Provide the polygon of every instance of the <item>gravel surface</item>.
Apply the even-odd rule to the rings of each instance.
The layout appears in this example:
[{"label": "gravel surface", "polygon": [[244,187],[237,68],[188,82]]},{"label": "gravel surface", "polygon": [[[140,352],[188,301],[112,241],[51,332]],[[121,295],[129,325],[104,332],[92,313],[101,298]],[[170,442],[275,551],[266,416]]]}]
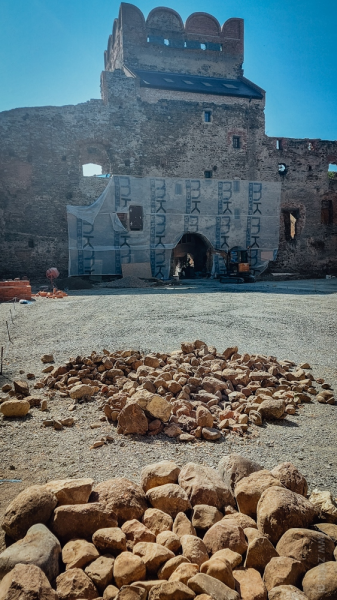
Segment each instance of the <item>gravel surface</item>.
[{"label": "gravel surface", "polygon": [[[39,377],[44,366],[40,360],[41,355],[53,352],[56,366],[70,357],[95,351],[133,348],[147,351],[170,351],[180,348],[180,341],[201,339],[223,351],[227,346],[239,345],[239,352],[260,353],[311,364],[314,376],[323,378],[337,389],[336,350],[336,332],[337,296],[333,293],[318,293],[318,286],[293,282],[289,285],[262,284],[251,287],[225,287],[215,282],[187,284],[178,288],[141,290],[90,290],[83,292],[70,292],[70,296],[62,300],[48,300],[40,298],[28,305],[17,305],[12,325],[8,304],[0,304],[0,333],[2,341],[6,339],[6,319],[9,323],[12,340],[6,353],[4,376],[0,378],[0,386],[29,372]],[[9,501],[25,487],[52,479],[71,477],[92,477],[97,481],[123,475],[138,482],[142,465],[164,459],[173,459],[180,465],[190,461],[216,466],[224,453],[239,452],[270,468],[281,462],[290,460],[299,467],[308,480],[309,488],[329,489],[337,496],[336,406],[318,404],[315,400],[302,408],[297,416],[288,416],[285,420],[267,423],[242,438],[234,434],[219,442],[200,441],[184,444],[161,435],[152,437],[125,437],[117,435],[115,427],[99,421],[101,414],[95,400],[77,405],[75,412],[69,412],[70,398],[56,398],[48,400],[49,411],[44,413],[34,407],[24,419],[3,419],[0,423],[0,478],[21,479],[20,483],[4,483],[0,485],[0,518]],[[41,426],[43,419],[74,415],[76,426],[59,431]],[[114,438],[109,444],[90,451],[89,446],[106,433]],[[101,427],[93,430],[89,425],[101,422]],[[327,291],[337,291],[331,284]]]}]

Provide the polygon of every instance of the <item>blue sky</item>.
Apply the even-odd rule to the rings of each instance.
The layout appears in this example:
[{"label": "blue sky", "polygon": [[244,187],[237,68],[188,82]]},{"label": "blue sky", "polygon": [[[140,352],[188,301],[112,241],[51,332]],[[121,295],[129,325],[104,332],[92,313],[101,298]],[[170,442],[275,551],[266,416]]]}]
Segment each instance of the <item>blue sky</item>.
[{"label": "blue sky", "polygon": [[[267,90],[266,129],[267,135],[337,140],[337,95],[336,38],[337,0],[253,0],[206,0],[185,1],[171,0],[167,5],[180,13],[184,20],[193,12],[206,11],[216,16],[221,23],[231,17],[240,17],[245,19],[245,76]],[[114,19],[118,14],[119,2],[111,0],[0,0],[0,111],[18,107],[75,104],[100,97],[99,83],[103,62],[103,55]],[[140,0],[135,4],[147,15],[150,10],[162,2]]]}]

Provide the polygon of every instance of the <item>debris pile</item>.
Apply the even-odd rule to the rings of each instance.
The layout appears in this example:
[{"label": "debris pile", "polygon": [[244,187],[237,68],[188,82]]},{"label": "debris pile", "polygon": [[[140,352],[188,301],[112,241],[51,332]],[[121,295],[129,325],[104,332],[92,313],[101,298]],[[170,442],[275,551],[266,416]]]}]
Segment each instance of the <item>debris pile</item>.
[{"label": "debris pile", "polygon": [[31,295],[34,297],[41,297],[49,299],[61,299],[68,296],[69,295],[65,292],[57,289],[58,288],[53,288],[52,292],[43,291],[43,290],[38,292],[38,293]]},{"label": "debris pile", "polygon": [[108,420],[117,423],[117,433],[124,434],[155,435],[161,432],[182,441],[193,441],[198,438],[214,441],[231,432],[243,435],[252,425],[261,426],[264,420],[281,419],[296,412],[302,403],[309,403],[314,395],[320,403],[334,404],[334,394],[322,380],[317,380],[325,388],[318,392],[314,385],[315,381],[308,364],[296,365],[291,361],[278,361],[275,357],[259,355],[240,354],[236,346],[219,353],[214,346],[208,346],[200,340],[192,342],[183,342],[180,350],[169,353],[156,353],[144,355],[137,350],[128,350],[112,352],[105,350],[100,355],[94,352],[89,356],[78,356],[59,366],[49,365],[42,372],[46,375],[33,386],[38,389],[48,388],[64,397],[70,397],[75,404],[96,396],[99,406]]},{"label": "debris pile", "polygon": [[230,454],[221,459],[217,470],[194,463],[187,463],[181,468],[172,461],[163,461],[142,467],[140,486],[125,478],[116,477],[93,486],[93,480],[88,478],[52,481],[27,488],[12,501],[5,512],[1,527],[13,542],[0,556],[0,598],[43,598],[47,600],[101,599],[109,600],[262,600],[325,600],[337,598],[337,508],[329,493],[316,490],[308,499],[306,479],[292,463],[282,463],[269,472],[258,464],[237,454]]}]

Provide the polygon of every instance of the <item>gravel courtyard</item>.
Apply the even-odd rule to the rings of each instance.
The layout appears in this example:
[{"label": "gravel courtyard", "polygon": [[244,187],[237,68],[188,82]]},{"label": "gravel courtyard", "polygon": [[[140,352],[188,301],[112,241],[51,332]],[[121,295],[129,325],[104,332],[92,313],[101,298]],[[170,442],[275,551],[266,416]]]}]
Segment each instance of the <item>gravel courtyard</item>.
[{"label": "gravel courtyard", "polygon": [[[218,282],[187,283],[176,288],[116,290],[98,288],[84,292],[72,292],[64,300],[48,300],[40,298],[28,305],[17,305],[12,322],[8,305],[0,304],[0,327],[1,345],[6,345],[6,319],[9,323],[12,341],[8,348],[0,385],[29,373],[40,376],[43,366],[40,359],[42,354],[53,353],[56,365],[73,356],[90,354],[92,350],[131,348],[147,351],[171,351],[179,348],[182,340],[201,339],[223,351],[227,346],[239,345],[239,352],[260,353],[311,364],[314,376],[323,378],[337,390],[336,348],[337,330],[337,280],[310,282],[265,283],[252,286],[222,286]],[[198,440],[194,443],[182,444],[163,435],[148,437],[124,437],[117,435],[115,427],[102,422],[100,428],[92,429],[91,424],[99,422],[100,415],[95,400],[78,405],[74,412],[68,413],[69,398],[48,399],[49,410],[45,414],[34,407],[24,419],[3,419],[0,423],[0,478],[22,480],[14,483],[0,483],[0,517],[10,500],[28,485],[69,477],[92,477],[97,481],[123,475],[138,482],[141,466],[161,459],[173,459],[180,465],[192,461],[214,466],[225,453],[238,452],[270,468],[281,462],[292,460],[308,479],[309,488],[329,489],[337,496],[336,406],[318,404],[315,400],[301,409],[298,414],[274,423],[266,423],[242,438],[234,434],[217,443]],[[43,419],[71,415],[76,419],[76,426],[59,431],[41,426]],[[113,439],[109,444],[93,450],[89,446],[104,434],[109,434]]]}]

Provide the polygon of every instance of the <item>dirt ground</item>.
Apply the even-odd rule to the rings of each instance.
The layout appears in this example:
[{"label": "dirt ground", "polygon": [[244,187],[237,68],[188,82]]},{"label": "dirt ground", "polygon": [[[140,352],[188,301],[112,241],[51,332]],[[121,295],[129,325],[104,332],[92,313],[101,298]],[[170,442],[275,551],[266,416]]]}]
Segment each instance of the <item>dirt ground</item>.
[{"label": "dirt ground", "polygon": [[[7,304],[0,304],[0,329],[1,343],[5,348],[5,360],[0,385],[19,377],[24,379],[29,372],[39,377],[43,367],[40,358],[44,353],[53,353],[56,365],[73,356],[90,354],[92,350],[132,348],[148,351],[171,351],[179,348],[182,340],[201,339],[223,351],[227,346],[239,345],[239,352],[260,353],[311,364],[314,376],[323,378],[337,389],[336,347],[337,333],[337,280],[305,282],[262,283],[251,286],[224,286],[216,282],[188,282],[177,288],[117,290],[103,288],[74,292],[62,300],[48,300],[40,298],[28,305],[17,305],[15,311]],[[124,437],[117,435],[115,427],[99,421],[101,414],[95,400],[78,405],[74,412],[67,411],[71,400],[56,397],[48,402],[49,410],[45,414],[34,407],[24,419],[1,419],[0,424],[0,518],[9,501],[25,487],[54,479],[89,476],[98,481],[123,475],[138,482],[142,465],[162,459],[173,459],[181,465],[191,460],[216,467],[222,455],[235,451],[256,460],[268,468],[289,460],[295,463],[308,479],[310,488],[330,489],[337,496],[336,406],[319,405],[316,401],[304,406],[297,415],[253,429],[251,434],[242,438],[234,434],[216,443],[201,441],[184,445],[163,435],[152,437]],[[41,425],[44,419],[71,415],[76,419],[75,426],[59,431]],[[106,432],[114,439],[109,444],[94,450],[89,449],[92,442],[100,438]],[[7,320],[12,342],[7,341]],[[19,482],[1,482],[1,479],[15,479]],[[90,428],[93,423],[101,423],[97,429]]]}]

